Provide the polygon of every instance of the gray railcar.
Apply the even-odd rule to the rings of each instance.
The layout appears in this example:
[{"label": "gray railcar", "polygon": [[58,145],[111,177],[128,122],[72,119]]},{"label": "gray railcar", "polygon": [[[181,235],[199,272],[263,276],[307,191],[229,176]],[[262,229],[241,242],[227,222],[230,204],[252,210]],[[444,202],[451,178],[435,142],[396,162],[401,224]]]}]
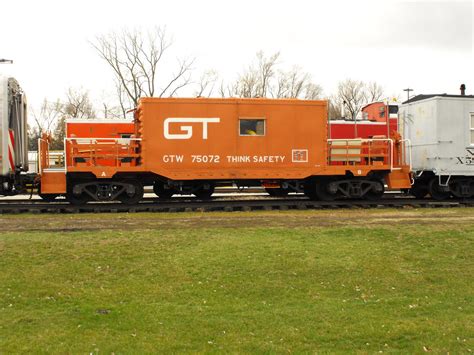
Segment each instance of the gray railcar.
[{"label": "gray railcar", "polygon": [[474,196],[474,96],[440,94],[442,95],[419,95],[404,103],[400,108],[399,116],[402,126],[402,135],[411,141],[412,165],[415,179],[412,192],[416,197],[423,197],[429,193],[436,199],[445,199],[452,196],[469,198]]},{"label": "gray railcar", "polygon": [[6,195],[13,194],[22,189],[22,179],[21,174],[28,171],[28,155],[27,144],[28,140],[27,133],[27,111],[26,98],[22,90],[17,81],[13,78],[8,78],[0,75],[0,195]]}]

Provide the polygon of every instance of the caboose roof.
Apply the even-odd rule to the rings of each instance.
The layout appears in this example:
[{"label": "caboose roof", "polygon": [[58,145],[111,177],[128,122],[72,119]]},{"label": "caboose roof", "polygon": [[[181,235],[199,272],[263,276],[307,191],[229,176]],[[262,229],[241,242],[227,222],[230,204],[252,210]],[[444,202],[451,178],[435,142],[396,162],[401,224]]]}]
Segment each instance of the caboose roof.
[{"label": "caboose roof", "polygon": [[402,103],[405,104],[415,102],[432,98],[437,97],[457,98],[473,99],[474,95],[455,95],[449,94],[443,93],[445,94],[423,94],[417,95],[410,99]]}]

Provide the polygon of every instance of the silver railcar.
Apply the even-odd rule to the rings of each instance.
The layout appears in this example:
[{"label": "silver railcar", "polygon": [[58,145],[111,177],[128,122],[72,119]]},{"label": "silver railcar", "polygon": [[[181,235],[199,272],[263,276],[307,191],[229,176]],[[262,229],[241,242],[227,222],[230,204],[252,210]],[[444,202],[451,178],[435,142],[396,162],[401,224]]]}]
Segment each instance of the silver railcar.
[{"label": "silver railcar", "polygon": [[0,75],[0,195],[5,195],[14,194],[22,188],[22,173],[28,171],[28,155],[27,118],[27,110],[26,97],[17,81],[13,78],[10,78]]},{"label": "silver railcar", "polygon": [[403,103],[400,109],[399,116],[402,127],[402,134],[411,141],[412,163],[414,178],[414,184],[411,190],[412,194],[420,198],[429,194],[436,199],[446,199],[452,196],[460,198],[474,198],[474,96],[440,94],[442,95],[419,95]]}]

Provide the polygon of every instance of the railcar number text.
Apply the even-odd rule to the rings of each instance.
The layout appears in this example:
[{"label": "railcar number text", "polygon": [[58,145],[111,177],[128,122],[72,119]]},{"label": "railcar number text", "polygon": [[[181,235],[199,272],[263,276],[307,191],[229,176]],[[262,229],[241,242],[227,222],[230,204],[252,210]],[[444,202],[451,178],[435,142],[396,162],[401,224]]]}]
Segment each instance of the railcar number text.
[{"label": "railcar number text", "polygon": [[226,156],[221,159],[221,155],[192,155],[188,157],[184,155],[163,155],[162,160],[165,163],[182,163],[191,161],[191,163],[202,164],[218,164],[222,162],[231,163],[284,163],[286,157],[283,155],[254,155],[252,156],[248,155]]}]

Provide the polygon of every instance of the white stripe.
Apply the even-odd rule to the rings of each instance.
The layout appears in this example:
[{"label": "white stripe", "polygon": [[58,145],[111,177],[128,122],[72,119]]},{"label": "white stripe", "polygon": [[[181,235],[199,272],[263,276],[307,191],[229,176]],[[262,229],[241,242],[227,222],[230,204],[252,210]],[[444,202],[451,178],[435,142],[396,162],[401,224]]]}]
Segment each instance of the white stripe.
[{"label": "white stripe", "polygon": [[8,147],[9,153],[11,152],[12,159],[13,163],[13,167],[10,161],[9,157],[8,156],[10,168],[11,170],[15,170],[14,164],[15,162],[15,153],[13,143],[11,139],[11,134],[13,134],[13,138],[14,138],[14,134],[9,129],[8,136]]}]

